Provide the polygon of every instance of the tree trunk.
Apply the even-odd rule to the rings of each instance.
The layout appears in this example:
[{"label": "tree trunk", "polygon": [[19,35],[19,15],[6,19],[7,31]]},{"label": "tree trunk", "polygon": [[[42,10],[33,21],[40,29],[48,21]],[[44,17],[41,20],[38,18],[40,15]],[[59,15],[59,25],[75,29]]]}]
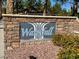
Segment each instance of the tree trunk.
[{"label": "tree trunk", "polygon": [[2,0],[0,0],[0,21],[2,17]]},{"label": "tree trunk", "polygon": [[45,0],[44,8],[43,13],[44,17],[47,13],[47,4],[48,0]]},{"label": "tree trunk", "polygon": [[77,0],[74,0],[74,16],[77,16]]},{"label": "tree trunk", "polygon": [[47,15],[46,14],[46,9],[44,9],[43,12],[43,16]]},{"label": "tree trunk", "polygon": [[18,9],[19,4],[19,0],[16,0],[16,11],[17,15],[19,10]]},{"label": "tree trunk", "polygon": [[70,0],[70,15],[73,15],[73,9],[72,4],[72,0]]},{"label": "tree trunk", "polygon": [[6,13],[9,14],[13,14],[13,10],[14,6],[13,8],[14,2],[14,0],[7,0],[7,6]]}]

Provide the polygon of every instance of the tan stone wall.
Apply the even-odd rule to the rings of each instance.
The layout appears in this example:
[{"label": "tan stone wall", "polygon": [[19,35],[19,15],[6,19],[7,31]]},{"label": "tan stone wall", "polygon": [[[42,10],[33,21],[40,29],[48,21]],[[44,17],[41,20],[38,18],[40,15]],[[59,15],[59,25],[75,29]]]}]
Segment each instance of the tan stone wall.
[{"label": "tan stone wall", "polygon": [[11,43],[10,42],[12,43],[7,45],[11,45],[14,40],[14,42],[17,41],[19,42],[19,23],[24,22],[52,22],[56,23],[56,31],[55,29],[56,33],[69,33],[70,32],[71,33],[75,31],[73,30],[75,30],[79,31],[79,27],[77,26],[79,26],[79,22],[76,21],[76,19],[53,19],[39,18],[14,18],[8,17],[10,18],[5,17],[5,35],[6,33],[5,37],[7,41],[8,40],[7,42]]},{"label": "tan stone wall", "polygon": [[[4,17],[5,30],[4,28],[5,32],[5,39],[6,51],[6,55],[5,59],[25,59],[23,58],[28,59],[30,59],[27,57],[31,55],[31,54],[35,56],[38,58],[36,59],[53,59],[53,55],[54,56],[56,51],[57,51],[58,51],[58,47],[57,49],[55,52],[56,47],[57,46],[54,47],[52,43],[53,42],[48,43],[48,41],[51,41],[51,40],[46,41],[46,42],[45,41],[41,41],[41,42],[45,42],[45,43],[40,43],[39,41],[36,43],[32,42],[34,43],[31,42],[31,44],[29,40],[28,42],[26,41],[23,45],[20,43],[19,32],[19,23],[24,22],[55,22],[56,24],[56,31],[55,29],[56,33],[63,33],[61,34],[66,33],[73,33],[75,31],[79,31],[79,22],[75,19],[77,18],[45,18],[41,17],[43,18],[37,17]],[[43,50],[46,49],[48,50]],[[53,49],[54,51],[52,51]],[[48,46],[50,47],[47,47]],[[33,54],[32,53],[33,51]]]},{"label": "tan stone wall", "polygon": [[6,51],[6,54],[5,59],[30,59],[29,56],[33,56],[37,58],[38,59],[57,59],[57,54],[59,50],[60,47],[56,46],[53,45],[51,41],[28,41],[20,45],[20,47],[15,49],[9,50]]}]

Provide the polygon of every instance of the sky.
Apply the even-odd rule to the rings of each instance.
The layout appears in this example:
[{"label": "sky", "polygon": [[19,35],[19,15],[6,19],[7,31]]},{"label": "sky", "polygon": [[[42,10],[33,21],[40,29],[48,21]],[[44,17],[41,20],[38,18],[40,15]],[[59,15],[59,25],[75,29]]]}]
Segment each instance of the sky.
[{"label": "sky", "polygon": [[[70,9],[70,2],[69,4],[70,0],[68,0],[68,2],[63,5],[62,4],[62,9],[66,8],[64,9],[68,10]],[[56,2],[55,0],[50,0],[51,2],[52,7]],[[72,0],[72,4],[73,2],[73,0]]]}]

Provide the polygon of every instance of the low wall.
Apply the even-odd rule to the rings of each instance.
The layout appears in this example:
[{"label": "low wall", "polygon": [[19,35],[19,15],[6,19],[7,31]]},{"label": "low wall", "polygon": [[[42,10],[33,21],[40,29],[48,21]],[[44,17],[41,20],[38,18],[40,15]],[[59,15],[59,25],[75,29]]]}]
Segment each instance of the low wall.
[{"label": "low wall", "polygon": [[[53,57],[55,54],[56,51],[53,49],[56,48],[56,47],[53,46],[53,44],[52,44],[51,40],[49,39],[47,41],[45,40],[46,42],[44,44],[41,43],[39,44],[39,41],[44,42],[42,38],[41,40],[39,39],[39,40],[37,40],[38,42],[37,44],[35,44],[36,40],[34,40],[34,43],[32,43],[33,41],[31,41],[31,44],[29,40],[24,40],[24,42],[23,43],[21,43],[23,40],[20,39],[20,23],[26,23],[26,22],[29,22],[29,23],[49,23],[52,22],[52,23],[55,23],[55,31],[54,31],[55,33],[60,33],[60,34],[63,34],[63,33],[79,33],[79,22],[77,17],[69,17],[69,16],[64,16],[62,17],[62,16],[35,16],[35,15],[33,16],[32,15],[12,15],[12,14],[3,14],[3,18],[4,18],[4,25],[5,25],[5,29],[4,30],[5,30],[5,45],[6,45],[6,56],[5,59],[24,59],[25,58],[26,59],[26,58],[29,59],[28,56],[30,56],[31,54],[38,58],[37,59],[52,59],[52,58],[55,58]],[[25,46],[25,47],[22,47],[22,44],[25,44],[23,46]],[[50,43],[47,43],[47,41],[50,41]],[[49,49],[49,50],[46,50],[44,51],[44,49]],[[54,50],[55,52],[51,52],[52,50]],[[45,55],[49,55],[47,57]],[[46,46],[49,46],[49,47],[46,47]],[[58,51],[58,48],[57,48],[57,51]],[[32,54],[32,52],[35,52]],[[43,47],[45,48],[43,49]],[[43,50],[41,50],[42,48]],[[45,52],[47,52],[47,54]],[[11,53],[13,54],[11,55]],[[7,54],[9,54],[8,56]],[[14,57],[16,55],[16,57]],[[49,56],[49,58],[47,58]],[[12,51],[12,52],[9,52]],[[38,56],[35,56],[38,55]],[[29,43],[27,44],[27,43]],[[22,49],[22,48],[24,48]],[[34,48],[36,48],[34,49]],[[33,49],[31,50],[31,49]],[[37,52],[39,52],[37,53]],[[27,54],[29,54],[27,55]],[[51,55],[51,54],[53,54]],[[27,56],[25,57],[25,56]],[[47,44],[46,43],[47,43]],[[45,47],[44,46],[45,46]],[[22,48],[21,48],[22,47]],[[37,50],[37,51],[36,50]],[[43,51],[43,52],[42,52]],[[50,51],[50,52],[49,51]],[[24,52],[25,52],[25,53]],[[23,53],[24,53],[24,54]],[[14,55],[14,56],[13,55]],[[42,55],[42,56],[41,56]],[[45,57],[44,57],[45,56]]]}]

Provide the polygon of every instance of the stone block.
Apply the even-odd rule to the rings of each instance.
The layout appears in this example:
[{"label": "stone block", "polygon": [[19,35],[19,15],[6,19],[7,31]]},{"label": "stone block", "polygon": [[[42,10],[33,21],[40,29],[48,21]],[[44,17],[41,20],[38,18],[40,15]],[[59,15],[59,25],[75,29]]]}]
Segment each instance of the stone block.
[{"label": "stone block", "polygon": [[11,45],[13,48],[19,48],[19,44],[20,46],[19,42],[12,42]]}]

